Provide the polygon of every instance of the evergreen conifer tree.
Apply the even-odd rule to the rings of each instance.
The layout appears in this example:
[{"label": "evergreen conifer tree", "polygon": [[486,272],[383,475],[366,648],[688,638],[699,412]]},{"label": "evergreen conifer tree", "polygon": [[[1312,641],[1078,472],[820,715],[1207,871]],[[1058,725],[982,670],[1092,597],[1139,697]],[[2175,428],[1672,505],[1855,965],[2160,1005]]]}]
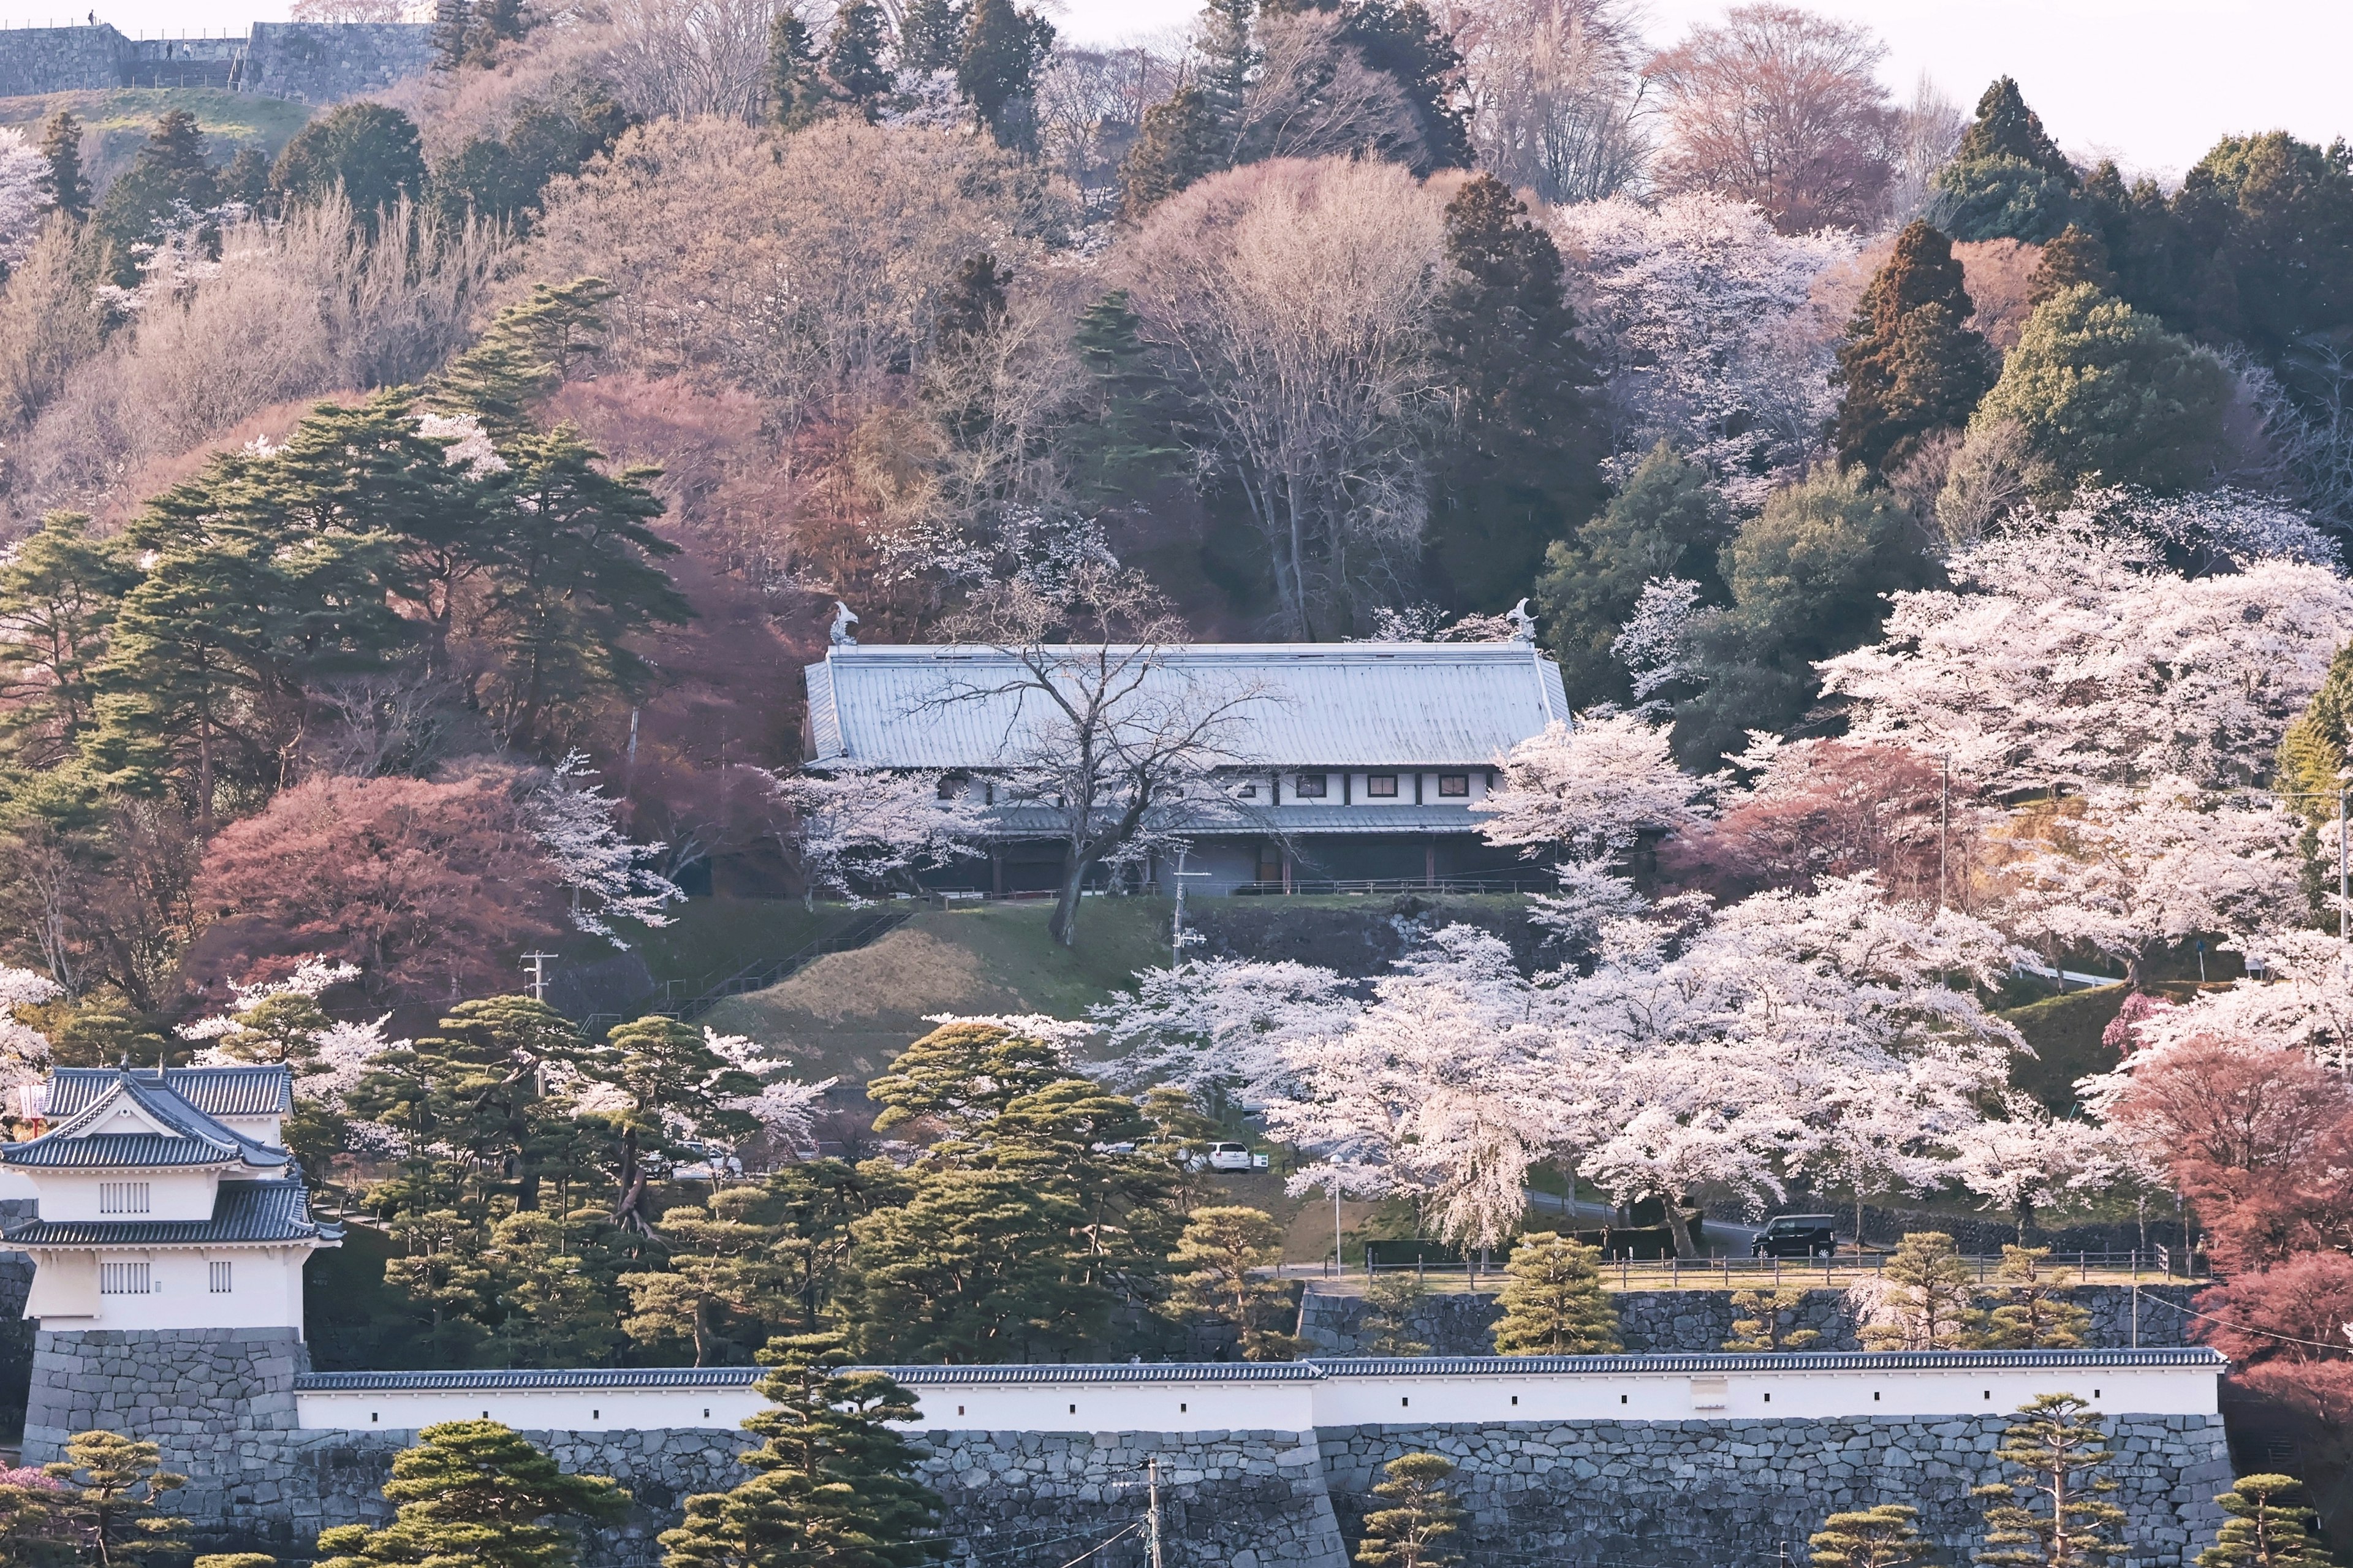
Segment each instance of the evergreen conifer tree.
[{"label": "evergreen conifer tree", "polygon": [[887,44],[887,19],[881,5],[873,0],[854,0],[839,10],[828,39],[825,69],[837,89],[871,119],[883,95],[892,88],[892,75],[883,63]]},{"label": "evergreen conifer tree", "polygon": [[2037,114],[2026,104],[2016,81],[2006,75],[1989,85],[1977,104],[1974,117],[1955,153],[1956,162],[1972,162],[2008,156],[2072,183],[2077,178],[2073,165],[2045,131]]},{"label": "evergreen conifer tree", "polygon": [[789,1280],[775,1228],[746,1218],[765,1195],[754,1189],[738,1188],[712,1194],[704,1205],[681,1205],[665,1211],[657,1231],[670,1252],[667,1268],[623,1274],[617,1283],[629,1293],[632,1310],[623,1326],[632,1338],[649,1345],[682,1340],[691,1345],[697,1366],[713,1364],[713,1355],[724,1344],[727,1323],[733,1321],[771,1321],[781,1316]]},{"label": "evergreen conifer tree", "polygon": [[1388,75],[1397,84],[1415,121],[1422,153],[1416,164],[1417,174],[1442,168],[1469,168],[1474,162],[1461,84],[1463,61],[1449,33],[1438,24],[1421,0],[1359,0],[1347,9],[1341,37],[1371,69]]},{"label": "evergreen conifer tree", "polygon": [[609,1029],[604,1047],[583,1060],[588,1077],[618,1092],[619,1105],[583,1115],[605,1130],[609,1144],[607,1162],[617,1192],[609,1215],[612,1224],[651,1235],[654,1226],[646,1210],[651,1178],[662,1156],[694,1152],[682,1129],[746,1135],[757,1126],[745,1112],[724,1108],[723,1101],[758,1092],[758,1079],[731,1066],[711,1047],[702,1032],[672,1018],[650,1015]]},{"label": "evergreen conifer tree", "polygon": [[1918,1510],[1907,1504],[1880,1504],[1864,1510],[1833,1513],[1825,1520],[1820,1530],[1809,1537],[1810,1561],[1818,1568],[1905,1568],[1928,1561],[1933,1546],[1917,1531]]},{"label": "evergreen conifer tree", "polygon": [[476,416],[495,439],[534,428],[527,404],[558,387],[575,364],[599,350],[605,327],[602,310],[617,291],[600,278],[584,277],[561,285],[535,284],[528,299],[501,310],[481,335],[428,384],[427,400],[440,410]]},{"label": "evergreen conifer tree", "polygon": [[81,169],[80,144],[82,127],[71,111],[60,110],[46,121],[38,151],[47,167],[39,182],[47,207],[78,220],[89,216],[92,199],[91,188]]},{"label": "evergreen conifer tree", "polygon": [[372,225],[381,210],[422,197],[428,176],[418,130],[406,114],[378,103],[358,101],[342,105],[307,124],[289,141],[269,174],[269,187],[283,206],[315,203],[340,189],[359,219]]},{"label": "evergreen conifer tree", "polygon": [[1177,1277],[1169,1304],[1176,1310],[1224,1321],[1236,1331],[1245,1360],[1256,1361],[1289,1360],[1297,1354],[1303,1342],[1271,1324],[1289,1304],[1289,1292],[1280,1282],[1259,1272],[1280,1261],[1282,1232],[1270,1216],[1259,1209],[1234,1205],[1217,1205],[1194,1209],[1171,1260],[1173,1265],[1193,1267]]},{"label": "evergreen conifer tree", "polygon": [[1736,1352],[1768,1352],[1802,1351],[1821,1338],[1820,1330],[1783,1327],[1784,1318],[1805,1305],[1809,1292],[1801,1287],[1774,1289],[1753,1289],[1734,1292],[1731,1305],[1746,1315],[1734,1320],[1734,1337],[1725,1342],[1725,1350]]},{"label": "evergreen conifer tree", "polygon": [[968,18],[965,0],[911,0],[902,12],[898,33],[898,57],[902,68],[918,73],[955,69],[961,57]]},{"label": "evergreen conifer tree", "polygon": [[1883,470],[1901,464],[1931,431],[1959,428],[1994,382],[1995,366],[1983,337],[1966,324],[1975,309],[1947,237],[1916,219],[1898,234],[1891,258],[1870,282],[1839,353],[1838,378],[1844,389],[1833,432],[1839,461]]},{"label": "evergreen conifer tree", "polygon": [[1703,600],[1717,603],[1725,595],[1717,563],[1729,530],[1723,498],[1704,466],[1681,459],[1662,438],[1641,461],[1617,494],[1569,540],[1551,544],[1534,595],[1549,642],[1560,660],[1572,707],[1631,700],[1628,679],[1611,648],[1625,621],[1633,614],[1646,582],[1675,576],[1697,582]]},{"label": "evergreen conifer tree", "polygon": [[65,763],[96,720],[98,670],[121,596],[137,580],[137,571],[117,548],[90,536],[87,515],[53,511],[0,565],[0,755],[17,766],[44,771]]},{"label": "evergreen conifer tree", "polygon": [[1384,1466],[1384,1479],[1371,1489],[1381,1503],[1365,1515],[1363,1539],[1355,1559],[1369,1568],[1435,1568],[1462,1561],[1461,1555],[1445,1551],[1440,1542],[1458,1532],[1461,1511],[1441,1485],[1457,1468],[1452,1462],[1437,1454],[1415,1453],[1401,1456]]},{"label": "evergreen conifer tree", "polygon": [[594,1522],[617,1521],[627,1512],[630,1495],[606,1477],[565,1474],[550,1457],[498,1421],[467,1420],[426,1426],[417,1445],[396,1455],[382,1495],[396,1505],[395,1522],[376,1530],[359,1523],[330,1529],[317,1538],[318,1568],[380,1568],[384,1565],[463,1562],[484,1568],[571,1568],[578,1551],[570,1531],[544,1521],[565,1517]]},{"label": "evergreen conifer tree", "polygon": [[2105,245],[2097,233],[2072,223],[2044,246],[2030,281],[2028,300],[2031,307],[2039,306],[2066,289],[2085,283],[2105,293],[2114,293],[2118,281],[2109,267]]},{"label": "evergreen conifer tree", "polygon": [[1511,606],[1543,565],[1546,550],[1599,502],[1589,389],[1596,381],[1563,288],[1561,258],[1551,237],[1503,183],[1484,174],[1467,181],[1444,209],[1449,274],[1431,312],[1438,363],[1451,384],[1455,418],[1451,453],[1436,482],[1427,545],[1433,563],[1461,605],[1494,613]]},{"label": "evergreen conifer tree", "polygon": [[1122,215],[1127,222],[1135,223],[1163,201],[1223,166],[1227,140],[1206,88],[1187,83],[1145,113],[1135,140],[1122,164]]},{"label": "evergreen conifer tree", "polygon": [[1081,317],[1073,343],[1091,380],[1092,417],[1074,426],[1071,437],[1077,487],[1084,495],[1105,500],[1125,499],[1161,482],[1178,480],[1187,472],[1180,437],[1191,422],[1191,411],[1181,388],[1164,373],[1142,345],[1137,319],[1124,290],[1114,290],[1087,308]]},{"label": "evergreen conifer tree", "polygon": [[1973,1561],[2003,1568],[2066,1568],[2124,1556],[2126,1549],[2114,1539],[2127,1520],[2124,1510],[2104,1499],[2117,1484],[2100,1473],[2116,1456],[2107,1448],[2100,1415],[2083,1399],[2069,1394],[2045,1394],[2021,1405],[1996,1451],[1997,1460],[2016,1473],[2011,1480],[1974,1488],[1973,1495],[1987,1500],[1985,1548],[1973,1553]]},{"label": "evergreen conifer tree", "polygon": [[1499,1303],[1504,1312],[1494,1331],[1499,1356],[1612,1354],[1621,1350],[1616,1315],[1600,1283],[1599,1249],[1548,1231],[1522,1236],[1510,1255]]},{"label": "evergreen conifer tree", "polygon": [[789,7],[779,9],[771,26],[769,42],[769,112],[776,124],[787,132],[803,128],[822,117],[831,100],[820,71],[816,45],[806,23]]},{"label": "evergreen conifer tree", "polygon": [[218,175],[209,163],[204,132],[194,115],[185,109],[170,109],[162,114],[128,169],[109,190],[97,223],[100,237],[111,247],[115,282],[125,287],[137,282],[137,247],[153,239],[166,225],[185,216],[200,218],[219,202]]},{"label": "evergreen conifer tree", "polygon": [[884,1373],[856,1372],[839,1335],[802,1335],[773,1341],[759,1359],[772,1369],[758,1386],[771,1405],[745,1424],[765,1442],[744,1460],[757,1474],[730,1491],[689,1497],[681,1526],[661,1534],[665,1568],[771,1568],[821,1563],[845,1568],[912,1568],[943,1555],[944,1544],[930,1536],[942,1508],[939,1498],[911,1477],[921,1454],[894,1429],[917,1418],[915,1399]]},{"label": "evergreen conifer tree", "polygon": [[1018,1100],[1065,1077],[1051,1047],[997,1025],[950,1022],[907,1046],[886,1072],[868,1083],[868,1094],[885,1108],[875,1119],[875,1131],[882,1133],[920,1122],[951,1136],[972,1135]]},{"label": "evergreen conifer tree", "polygon": [[2310,1533],[2316,1511],[2290,1500],[2303,1485],[2295,1479],[2274,1472],[2240,1477],[2216,1501],[2232,1517],[2221,1526],[2216,1544],[2197,1555],[2195,1568],[2330,1568],[2331,1558]]},{"label": "evergreen conifer tree", "polygon": [[1035,94],[1040,73],[1051,51],[1055,35],[1053,25],[1035,10],[1018,10],[1012,0],[973,0],[956,69],[959,91],[1000,148],[1034,153],[1037,134]]},{"label": "evergreen conifer tree", "polygon": [[1940,1232],[1907,1232],[1878,1276],[1883,1294],[1879,1320],[1864,1325],[1860,1336],[1867,1350],[1947,1350],[1971,1347],[1983,1321],[1976,1308],[1974,1283],[1949,1235]]},{"label": "evergreen conifer tree", "polygon": [[2063,1275],[2045,1275],[2041,1267],[2052,1249],[2004,1245],[2003,1260],[1990,1284],[1999,1303],[1988,1315],[1981,1342],[1987,1348],[2001,1350],[2065,1349],[2084,1346],[2091,1323],[2091,1311],[2063,1294],[2067,1283]]},{"label": "evergreen conifer tree", "polygon": [[69,1539],[76,1539],[100,1568],[140,1563],[153,1557],[170,1558],[184,1551],[187,1520],[160,1511],[160,1499],[186,1484],[186,1477],[163,1470],[157,1443],[130,1439],[110,1431],[92,1430],[67,1440],[64,1460],[42,1465],[43,1474],[63,1484],[63,1494],[50,1505]]},{"label": "evergreen conifer tree", "polygon": [[2338,868],[2333,845],[2324,845],[2324,835],[2333,839],[2339,792],[2353,784],[2340,775],[2353,759],[2353,641],[2337,653],[2326,677],[2305,710],[2286,729],[2277,752],[2277,776],[2284,805],[2303,817],[2306,826],[2301,840],[2304,859],[2304,879],[2311,905],[2325,929],[2337,930],[2339,917],[2335,906]]}]

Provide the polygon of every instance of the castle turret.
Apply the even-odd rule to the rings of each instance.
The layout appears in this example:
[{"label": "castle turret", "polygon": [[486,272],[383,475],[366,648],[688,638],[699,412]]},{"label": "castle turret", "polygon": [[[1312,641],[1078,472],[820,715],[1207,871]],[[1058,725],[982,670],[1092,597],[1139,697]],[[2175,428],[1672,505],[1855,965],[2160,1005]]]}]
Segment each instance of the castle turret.
[{"label": "castle turret", "polygon": [[293,1377],[309,1367],[303,1339],[303,1262],[314,1249],[340,1245],[341,1229],[315,1219],[298,1166],[278,1141],[291,1106],[291,1077],[284,1066],[160,1069],[58,1069],[47,1087],[39,1137],[0,1146],[0,1168],[25,1176],[37,1194],[37,1216],[8,1225],[1,1236],[37,1265],[26,1314],[38,1321],[25,1438],[27,1462],[54,1458],[74,1433],[100,1427],[161,1443],[167,1465],[195,1479],[181,1507],[200,1514],[215,1488],[233,1483],[238,1434],[294,1427]]}]

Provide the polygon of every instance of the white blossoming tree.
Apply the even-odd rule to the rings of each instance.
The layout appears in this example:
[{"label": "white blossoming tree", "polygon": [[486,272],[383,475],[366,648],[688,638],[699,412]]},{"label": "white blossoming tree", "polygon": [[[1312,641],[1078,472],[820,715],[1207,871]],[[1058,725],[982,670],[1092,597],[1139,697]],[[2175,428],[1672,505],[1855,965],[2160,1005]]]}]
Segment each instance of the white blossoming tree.
[{"label": "white blossoming tree", "polygon": [[569,752],[525,797],[524,809],[532,831],[570,897],[570,918],[577,930],[607,939],[617,949],[628,946],[610,924],[617,918],[657,928],[670,923],[665,906],[684,898],[682,890],[655,870],[663,845],[631,842],[619,826],[619,805],[588,782],[596,775],[584,752]]},{"label": "white blossoming tree", "polygon": [[980,855],[987,817],[962,787],[942,788],[942,773],[923,771],[899,773],[875,769],[844,769],[826,774],[800,773],[776,778],[773,795],[787,810],[789,824],[783,841],[808,889],[827,888],[856,900],[865,889],[893,887],[912,890],[915,873]]},{"label": "white blossoming tree", "polygon": [[[0,1089],[14,1098],[16,1092],[42,1083],[50,1065],[50,1044],[45,1034],[15,1016],[17,1009],[38,1006],[63,995],[62,988],[47,976],[35,971],[0,965]],[[20,1115],[32,1108],[11,1103],[7,1110]]]}]

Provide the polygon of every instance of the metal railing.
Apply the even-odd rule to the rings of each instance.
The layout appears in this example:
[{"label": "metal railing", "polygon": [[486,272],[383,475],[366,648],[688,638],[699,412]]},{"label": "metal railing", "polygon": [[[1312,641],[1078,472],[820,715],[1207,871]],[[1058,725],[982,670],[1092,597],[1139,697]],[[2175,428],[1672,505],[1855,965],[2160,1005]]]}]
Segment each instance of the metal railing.
[{"label": "metal railing", "polygon": [[[1638,1260],[1622,1254],[1603,1260],[1603,1283],[1620,1289],[1738,1289],[1784,1285],[1832,1287],[1883,1271],[1889,1252],[1845,1253],[1810,1258],[1746,1258]],[[2069,1282],[2201,1282],[2212,1279],[2200,1258],[2181,1258],[2161,1246],[2150,1248],[2052,1253],[2037,1264],[2040,1273]],[[1435,1262],[1382,1265],[1376,1262],[1371,1272],[1450,1277],[1473,1272],[1465,1262]],[[1960,1255],[1980,1283],[1992,1284],[2003,1260],[1998,1254]],[[1485,1278],[1503,1274],[1506,1253],[1501,1248],[1474,1272]]]}]

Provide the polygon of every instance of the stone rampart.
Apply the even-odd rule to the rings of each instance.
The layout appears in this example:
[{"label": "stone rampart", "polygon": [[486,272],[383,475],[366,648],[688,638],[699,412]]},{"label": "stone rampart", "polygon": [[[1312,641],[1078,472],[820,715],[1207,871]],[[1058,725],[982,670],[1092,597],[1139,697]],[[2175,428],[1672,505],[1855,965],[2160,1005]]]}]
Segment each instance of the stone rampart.
[{"label": "stone rampart", "polygon": [[[1801,1560],[1803,1542],[1828,1512],[1902,1501],[1922,1509],[1922,1528],[1957,1563],[1982,1541],[1982,1507],[1969,1489],[2001,1478],[1993,1455],[2008,1417],[1989,1415],[1947,1418],[1379,1426],[1322,1431],[1324,1470],[1345,1535],[1355,1540],[1382,1465],[1406,1452],[1439,1452],[1461,1468],[1452,1486],[1470,1517],[1457,1548],[1506,1550],[1514,1560],[1572,1565],[1602,1563],[1631,1568]],[[2127,1512],[2127,1560],[2135,1565],[2187,1563],[2211,1540],[2221,1519],[2211,1500],[2229,1484],[2231,1469],[2220,1415],[2116,1416],[2110,1421],[2117,1504]]]},{"label": "stone rampart", "polygon": [[[1732,1290],[1612,1290],[1608,1297],[1620,1314],[1620,1339],[1629,1353],[1703,1353],[1723,1350],[1742,1311],[1732,1305]],[[2167,1348],[2189,1344],[2187,1307],[2201,1285],[2144,1285],[2138,1291],[2137,1335],[2135,1292],[2129,1286],[2088,1286],[2067,1293],[2093,1313],[2087,1348]],[[1493,1328],[1502,1311],[1492,1293],[1430,1293],[1416,1306],[1407,1335],[1439,1357],[1493,1355]],[[1300,1330],[1313,1354],[1340,1356],[1377,1353],[1366,1319],[1366,1306],[1362,1296],[1319,1290],[1312,1284],[1303,1300]],[[1862,1349],[1842,1289],[1811,1289],[1788,1326],[1816,1331],[1821,1337],[1809,1348],[1821,1352]]]},{"label": "stone rampart", "polygon": [[0,29],[0,98],[117,88],[215,88],[323,106],[377,92],[429,68],[432,26],[422,23],[258,23],[242,37],[131,39],[109,24],[63,27]]}]

